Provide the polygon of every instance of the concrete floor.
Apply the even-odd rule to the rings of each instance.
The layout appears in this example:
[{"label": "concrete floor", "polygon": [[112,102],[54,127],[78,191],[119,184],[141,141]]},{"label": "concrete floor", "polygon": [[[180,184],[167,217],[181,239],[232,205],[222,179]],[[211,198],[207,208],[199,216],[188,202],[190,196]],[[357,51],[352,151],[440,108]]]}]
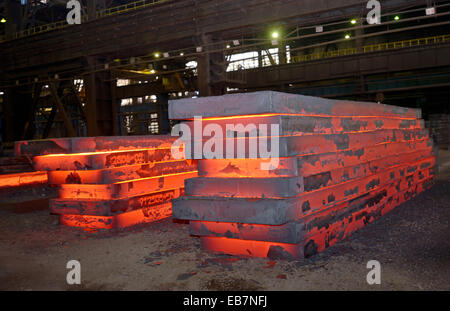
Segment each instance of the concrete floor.
[{"label": "concrete floor", "polygon": [[[48,214],[47,200],[16,204],[3,204],[0,208],[0,290],[237,290],[450,290],[450,151],[441,151],[438,159],[440,170],[436,186],[396,209],[383,218],[364,228],[336,246],[304,262],[271,261],[266,259],[248,259],[210,254],[200,250],[198,239],[189,237],[187,225],[176,224],[169,220],[121,231],[89,233],[72,228],[59,226],[57,218]],[[82,285],[66,285],[66,263],[73,258],[81,262]],[[381,285],[369,286],[366,281],[367,270],[366,265],[369,260],[377,260],[381,263],[382,275]]]}]

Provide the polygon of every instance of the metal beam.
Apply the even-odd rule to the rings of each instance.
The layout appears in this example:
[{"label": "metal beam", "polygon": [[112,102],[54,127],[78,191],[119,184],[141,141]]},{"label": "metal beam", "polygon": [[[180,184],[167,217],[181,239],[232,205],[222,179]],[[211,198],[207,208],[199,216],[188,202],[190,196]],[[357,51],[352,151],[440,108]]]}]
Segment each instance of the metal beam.
[{"label": "metal beam", "polygon": [[[113,134],[113,113],[111,93],[111,85],[116,81],[112,79],[109,71],[102,71],[100,72],[91,72],[84,76],[84,83],[86,91],[86,107],[87,129],[87,136],[107,136]],[[87,57],[87,64],[88,68],[94,68],[104,60],[92,57]]]},{"label": "metal beam", "polygon": [[[275,66],[246,70],[247,76],[247,83],[241,88],[263,88],[277,86],[288,83],[297,83],[319,81],[334,79],[339,79],[363,75],[383,73],[400,72],[407,70],[415,70],[429,68],[440,68],[446,66],[450,66],[450,58],[446,57],[450,54],[450,44],[414,48],[400,49],[392,51],[387,51],[325,59],[296,64],[291,64]],[[229,73],[230,78],[233,76],[234,72]]]},{"label": "metal beam", "polygon": [[42,88],[42,84],[40,83],[36,83],[33,85],[33,89],[32,94],[33,94],[32,103],[31,109],[27,111],[28,115],[27,121],[26,121],[22,136],[22,140],[31,139],[33,139],[35,128],[34,120],[36,111],[37,104],[39,100]]},{"label": "metal beam", "polygon": [[54,82],[53,82],[49,84],[50,91],[55,102],[57,108],[62,118],[69,137],[75,137],[76,133],[73,127],[70,119],[67,114],[63,104],[57,93],[57,89]]}]

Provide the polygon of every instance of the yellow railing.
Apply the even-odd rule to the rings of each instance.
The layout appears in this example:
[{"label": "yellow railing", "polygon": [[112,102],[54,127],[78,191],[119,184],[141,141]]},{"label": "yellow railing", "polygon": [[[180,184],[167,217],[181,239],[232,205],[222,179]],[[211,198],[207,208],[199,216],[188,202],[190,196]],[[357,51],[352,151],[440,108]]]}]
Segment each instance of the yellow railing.
[{"label": "yellow railing", "polygon": [[357,54],[357,49],[355,48],[348,48],[346,49],[334,50],[332,51],[317,53],[302,55],[296,56],[292,56],[291,58],[291,62],[295,63],[297,62],[301,62],[317,60],[325,58],[337,57],[351,55]]},{"label": "yellow railing", "polygon": [[116,7],[110,8],[97,12],[97,18],[114,15],[123,13],[148,7],[150,6],[168,1],[169,0],[142,0],[122,5]]},{"label": "yellow railing", "polygon": [[[63,20],[65,21],[60,21],[48,24],[37,26],[17,32],[12,34],[12,39],[16,39],[29,36],[46,32],[58,29],[61,29],[71,25],[67,23],[67,21]],[[82,16],[82,22],[86,21],[87,18],[84,16]]]},{"label": "yellow railing", "polygon": [[[168,1],[169,0],[142,0],[138,1],[103,10],[96,13],[96,17],[99,18],[115,15],[135,10],[137,10]],[[67,27],[72,25],[68,24],[66,20],[56,22],[38,26],[20,31],[12,34],[12,39],[16,39],[29,36],[46,32]],[[86,22],[88,18],[85,14],[82,17],[82,22]],[[0,42],[6,41],[6,36],[0,36]]]},{"label": "yellow railing", "polygon": [[424,38],[413,39],[394,42],[383,43],[363,46],[359,52],[357,48],[350,48],[337,50],[326,52],[295,56],[291,56],[291,62],[296,63],[322,59],[327,58],[343,56],[352,55],[360,53],[367,53],[380,51],[414,47],[427,45],[441,43],[450,42],[450,34],[446,34],[448,35],[443,35]]},{"label": "yellow railing", "polygon": [[[450,42],[450,34],[424,38],[423,38],[384,43],[364,46],[359,49],[357,48],[349,48],[303,55],[291,55],[290,61],[288,58],[288,63],[298,63],[336,57],[367,53],[386,50],[422,46],[441,43]],[[272,66],[267,56],[263,54],[263,57],[253,56],[248,58],[240,59],[229,62],[227,70],[229,72],[247,69],[252,69],[260,67],[265,67]],[[273,59],[276,59],[278,64],[278,53],[276,52],[271,54]]]},{"label": "yellow railing", "polygon": [[441,43],[450,41],[450,35],[449,34],[445,35],[423,38],[406,40],[395,42],[376,44],[363,47],[363,53],[394,49],[421,46],[425,45]]}]

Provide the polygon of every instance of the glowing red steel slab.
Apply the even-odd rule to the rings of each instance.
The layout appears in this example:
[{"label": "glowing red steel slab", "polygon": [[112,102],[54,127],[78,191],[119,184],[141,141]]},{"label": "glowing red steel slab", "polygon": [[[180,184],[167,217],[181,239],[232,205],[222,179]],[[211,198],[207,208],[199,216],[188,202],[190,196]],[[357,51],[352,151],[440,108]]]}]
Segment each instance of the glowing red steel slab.
[{"label": "glowing red steel slab", "polygon": [[197,164],[195,160],[183,160],[179,161],[151,162],[149,163],[108,169],[96,170],[86,170],[64,171],[48,171],[48,180],[49,184],[110,184],[118,182],[137,179],[163,175],[187,172],[197,170]]},{"label": "glowing red steel slab", "polygon": [[[394,157],[392,156],[385,157],[381,159],[368,162],[349,167],[341,168],[305,177],[304,176],[305,192],[317,190],[321,188],[339,184],[366,176],[372,174],[380,173],[384,170],[389,168],[407,163],[413,163],[430,157],[430,152],[419,151],[414,153],[401,154]],[[430,166],[432,162],[427,162]]]},{"label": "glowing red steel slab", "polygon": [[295,114],[329,116],[360,116],[383,117],[391,117],[417,119],[421,119],[421,110],[417,109],[405,108],[372,103],[335,100],[269,91],[238,94],[232,94],[221,96],[174,100],[169,101],[169,119],[174,119],[183,120],[192,119],[196,116],[211,117],[240,116],[246,115],[269,114]]},{"label": "glowing red steel slab", "polygon": [[25,173],[8,174],[0,175],[0,188],[14,187],[18,187],[36,184],[40,184],[47,183],[47,172],[23,172]]},{"label": "glowing red steel slab", "polygon": [[91,229],[106,229],[123,228],[156,221],[170,217],[172,212],[171,209],[171,203],[170,202],[159,205],[140,209],[128,212],[113,216],[68,215],[59,215],[60,223],[67,226]]},{"label": "glowing red steel slab", "polygon": [[34,157],[33,161],[35,169],[44,171],[47,170],[53,171],[58,170],[93,170],[141,164],[145,164],[151,162],[159,162],[173,160],[170,147],[166,148],[150,149],[101,152],[85,153],[71,154],[56,154]]},{"label": "glowing red steel slab", "polygon": [[298,162],[297,161],[299,175],[308,176],[325,172],[331,170],[343,167],[348,167],[356,165],[359,163],[382,159],[388,156],[396,158],[400,158],[405,153],[411,153],[415,151],[423,151],[425,154],[432,155],[432,141],[428,139],[420,140],[409,143],[392,143],[380,144],[376,146],[367,147],[355,150],[351,150],[335,153],[330,153],[318,156],[319,155],[310,155],[300,158]]},{"label": "glowing red steel slab", "polygon": [[152,192],[184,187],[184,179],[196,177],[198,176],[197,170],[192,172],[188,172],[172,174],[139,179],[125,181],[117,183],[104,185],[100,184],[93,185],[89,184],[66,184],[60,185],[59,194],[59,198],[84,199],[117,199]]},{"label": "glowing red steel slab", "polygon": [[[262,193],[267,197],[274,197],[287,196],[280,194],[276,195],[273,190],[262,190],[258,184],[263,178],[269,180],[298,175],[298,169],[294,169],[297,163],[295,159],[289,158],[280,159],[280,164],[275,173],[270,174],[271,171],[261,171],[258,166],[249,169],[248,166],[252,163],[257,163],[261,161],[250,161],[242,159],[236,160],[228,160],[228,165],[222,170],[220,174],[208,174],[204,180],[205,188],[193,190],[189,189],[188,184],[192,184],[202,179],[194,179],[186,181],[186,195],[215,195],[222,192],[228,192],[232,195],[246,196],[241,190],[233,192],[230,190],[224,190],[221,184],[222,180],[228,180],[232,182],[245,179],[254,189],[248,192],[248,196],[254,196],[258,193]],[[405,163],[412,163],[430,156],[431,148],[426,151],[417,151],[412,153],[400,154],[394,157],[390,156],[386,156],[380,159],[369,162],[361,163],[353,166],[335,169],[317,174],[304,177],[304,190],[306,192],[333,185],[380,172],[387,168]],[[203,162],[207,162],[213,169],[214,160],[200,160],[199,170],[204,168]],[[270,176],[258,177],[260,172],[264,173],[268,172]],[[346,160],[342,159],[339,163],[346,163]],[[245,176],[252,173],[255,177]],[[212,177],[211,175],[219,175],[219,177]],[[239,169],[242,165],[244,169]],[[320,160],[316,162],[324,162]],[[216,165],[220,168],[222,166]],[[296,194],[290,195],[295,196]]]},{"label": "glowing red steel slab", "polygon": [[360,149],[348,150],[335,153],[316,154],[287,158],[281,158],[277,169],[265,171],[261,169],[261,163],[269,161],[266,159],[224,159],[200,160],[198,164],[199,176],[204,177],[277,177],[300,176],[308,176],[346,167],[352,167],[359,164],[392,157],[396,158],[406,153],[422,152],[428,155],[432,153],[432,141],[427,139],[412,142],[402,143],[388,143],[365,147]]},{"label": "glowing red steel slab", "polygon": [[122,199],[99,200],[59,199],[54,199],[50,200],[50,212],[54,214],[83,215],[102,216],[110,216],[142,208],[149,207],[169,202],[173,199],[179,197],[185,190],[177,188],[158,192],[147,193],[142,195],[133,196]]},{"label": "glowing red steel slab", "polygon": [[200,195],[205,196],[211,195],[212,196],[216,195],[222,197],[231,197],[235,196],[242,197],[255,197],[259,198],[264,197],[291,197],[296,196],[304,191],[303,177],[296,176],[296,177],[261,178],[215,178],[211,177],[207,178],[199,178],[187,179],[185,182],[186,196],[196,196]]},{"label": "glowing red steel slab", "polygon": [[311,256],[333,245],[349,236],[351,233],[363,227],[379,218],[397,206],[421,192],[429,188],[432,184],[432,180],[416,185],[404,192],[395,194],[385,200],[385,194],[373,200],[366,200],[356,201],[346,209],[339,206],[335,207],[333,211],[330,210],[322,219],[316,219],[314,224],[309,229],[308,237],[303,241],[297,244],[280,243],[274,242],[234,239],[223,237],[200,237],[202,246],[209,251],[243,256],[260,257],[268,257],[274,259],[295,259],[300,260]]},{"label": "glowing red steel slab", "polygon": [[340,203],[340,201],[352,199],[384,185],[391,181],[419,171],[421,167],[433,167],[436,159],[432,157],[416,163],[407,164],[391,168],[380,173],[368,176],[315,191],[302,194],[298,197],[285,199],[279,198],[272,198],[254,199],[234,197],[221,197],[217,196],[211,197],[195,196],[183,197],[173,200],[173,206],[174,218],[186,220],[196,220],[230,222],[276,225],[281,225],[330,206]]},{"label": "glowing red steel slab", "polygon": [[[278,138],[279,142],[279,157],[292,157],[294,156],[336,152],[350,150],[355,150],[366,147],[391,142],[412,142],[418,140],[429,138],[429,134],[427,130],[382,130],[376,131],[346,134],[316,135],[292,136],[281,136]],[[233,138],[218,140],[217,143],[222,149],[222,154],[221,158],[227,158],[227,152],[231,153],[234,158],[243,158],[238,153],[238,142],[244,146],[243,151],[244,158],[252,158],[251,149],[257,159],[266,157],[258,146],[263,137],[246,137],[244,138]],[[190,157],[196,158],[194,140],[192,141]],[[267,146],[271,147],[273,137],[267,138]],[[227,148],[227,141],[230,146],[234,145],[233,149]],[[201,144],[204,145],[207,139]]]},{"label": "glowing red steel slab", "polygon": [[421,174],[415,174],[405,178],[397,179],[380,188],[369,192],[354,199],[350,200],[338,205],[334,205],[325,209],[280,226],[262,225],[239,223],[213,222],[197,221],[190,221],[190,234],[198,236],[224,237],[238,239],[264,241],[295,244],[305,240],[314,231],[319,219],[325,218],[334,211],[347,209],[353,213],[356,208],[365,208],[377,204],[381,204],[385,203],[400,193],[406,194],[418,184],[432,180],[428,171],[425,171]]},{"label": "glowing red steel slab", "polygon": [[300,245],[261,241],[243,240],[213,237],[201,237],[200,239],[202,247],[210,252],[227,254],[231,255],[249,257],[255,257],[279,259],[280,256],[274,256],[281,252],[285,255],[281,258],[304,259],[303,249],[299,246]]},{"label": "glowing red steel slab", "polygon": [[[408,190],[388,198],[387,201],[380,205],[379,204],[369,205],[370,208],[365,210],[361,210],[352,217],[345,215],[345,211],[340,210],[336,210],[330,215],[325,216],[320,225],[316,226],[315,230],[311,230],[311,235],[305,244],[305,256],[308,257],[327,248],[348,237],[355,231],[378,219],[399,205],[411,199],[420,193],[430,188],[434,182],[432,178],[422,183],[417,184]],[[330,222],[330,218],[337,218],[341,220],[327,227],[325,223]]]},{"label": "glowing red steel slab", "polygon": [[15,143],[15,151],[16,155],[36,156],[40,155],[57,154],[82,153],[89,152],[112,151],[138,149],[149,149],[170,147],[176,138],[169,135],[150,136],[146,135],[144,136],[126,136],[122,137],[118,136],[100,137],[59,138],[28,141],[20,141]]},{"label": "glowing red steel slab", "polygon": [[[216,118],[202,119],[201,126],[202,130],[213,125],[216,129],[218,125],[222,129],[222,133],[226,133],[232,129],[237,132],[247,132],[253,128],[257,130],[260,124],[267,124],[267,135],[271,136],[271,125],[275,124],[279,126],[279,135],[298,135],[337,134],[391,129],[392,130],[407,130],[420,129],[424,128],[424,121],[416,119],[405,119],[357,117],[322,117],[294,115],[257,115],[240,118],[236,117],[215,119]],[[188,125],[192,134],[196,130],[194,121],[189,121],[184,123]]]},{"label": "glowing red steel slab", "polygon": [[261,163],[267,163],[269,159],[224,159],[198,160],[198,166],[199,176],[204,177],[221,177],[226,178],[253,177],[257,178],[260,177],[265,178],[298,176],[297,159],[293,157],[289,158],[279,158],[278,168],[271,170],[261,170]]}]

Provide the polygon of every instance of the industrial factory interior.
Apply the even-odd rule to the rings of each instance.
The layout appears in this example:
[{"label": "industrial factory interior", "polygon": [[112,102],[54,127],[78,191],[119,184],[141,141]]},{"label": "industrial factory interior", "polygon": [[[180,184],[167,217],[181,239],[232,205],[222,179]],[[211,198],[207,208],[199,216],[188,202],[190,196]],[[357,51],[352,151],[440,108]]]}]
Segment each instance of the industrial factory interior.
[{"label": "industrial factory interior", "polygon": [[[242,309],[279,310],[269,293],[326,291],[450,291],[450,1],[427,0],[0,0],[0,292],[51,291],[135,291],[180,293],[164,301],[174,304],[174,310]],[[213,295],[220,293],[238,293],[220,300]],[[292,305],[301,302],[292,295]]]}]

